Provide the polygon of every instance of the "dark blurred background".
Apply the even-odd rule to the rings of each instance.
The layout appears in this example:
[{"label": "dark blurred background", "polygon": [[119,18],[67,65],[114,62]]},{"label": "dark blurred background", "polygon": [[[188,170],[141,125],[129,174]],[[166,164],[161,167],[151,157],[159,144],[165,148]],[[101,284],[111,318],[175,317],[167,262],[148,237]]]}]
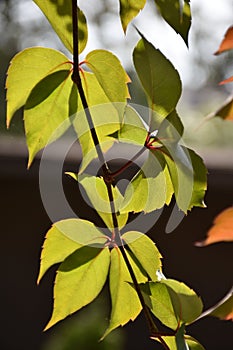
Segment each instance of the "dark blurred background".
[{"label": "dark blurred background", "polygon": [[[63,50],[62,45],[52,32],[48,23],[32,1],[26,0],[0,0],[0,28],[1,32],[0,49],[0,183],[0,217],[1,221],[0,248],[1,283],[0,296],[1,309],[0,324],[0,348],[4,350],[62,350],[115,349],[119,350],[160,349],[160,345],[148,340],[146,327],[142,316],[122,329],[114,332],[104,342],[98,342],[106,327],[109,314],[109,298],[107,287],[96,302],[46,332],[42,331],[50,317],[52,309],[52,292],[55,268],[49,271],[37,287],[36,282],[39,266],[40,251],[45,233],[51,224],[40,198],[39,179],[39,156],[35,161],[30,170],[26,170],[27,162],[27,153],[23,131],[22,110],[15,115],[9,132],[5,127],[5,76],[9,62],[16,52],[28,46],[42,45]],[[199,1],[193,0],[193,27],[190,37],[190,52],[186,51],[180,39],[176,36],[177,53],[173,48],[174,42],[169,41],[173,34],[161,20],[152,8],[152,1],[148,2],[148,6],[144,21],[142,12],[136,23],[156,46],[163,45],[170,50],[167,54],[178,68],[184,66],[181,75],[184,85],[183,95],[179,107],[180,115],[187,129],[185,141],[199,151],[205,160],[209,171],[209,186],[206,198],[207,209],[193,209],[172,234],[165,234],[165,228],[172,208],[166,208],[158,221],[148,234],[155,240],[164,258],[163,262],[165,275],[185,282],[197,291],[202,297],[206,308],[212,306],[225,295],[232,285],[233,251],[233,243],[220,243],[204,248],[195,248],[194,241],[203,240],[215,216],[222,210],[232,205],[233,191],[233,125],[232,121],[224,122],[218,118],[201,124],[205,115],[215,110],[231,92],[232,84],[219,88],[218,82],[233,74],[233,57],[231,52],[220,57],[214,57],[213,54],[232,20],[233,1],[221,1],[221,11],[218,11],[218,1],[208,8]],[[80,1],[80,6],[93,24],[90,31],[90,43],[87,50],[97,47],[109,47],[115,37],[113,50],[118,54],[124,63],[132,79],[131,90],[135,102],[144,104],[145,98],[134,74],[130,59],[127,56],[129,43],[139,39],[131,27],[127,38],[112,29],[116,23],[116,0],[104,1],[94,1]],[[211,318],[206,318],[189,327],[188,332],[198,339],[208,350],[232,349],[232,323]],[[82,200],[75,182],[64,176],[63,183],[66,195],[74,209],[80,217],[86,218],[93,214]],[[80,161],[79,157],[69,156],[64,165],[64,171],[75,171]],[[147,29],[154,19],[159,31]],[[119,44],[125,39],[124,50]],[[108,26],[108,35],[103,36]]]}]

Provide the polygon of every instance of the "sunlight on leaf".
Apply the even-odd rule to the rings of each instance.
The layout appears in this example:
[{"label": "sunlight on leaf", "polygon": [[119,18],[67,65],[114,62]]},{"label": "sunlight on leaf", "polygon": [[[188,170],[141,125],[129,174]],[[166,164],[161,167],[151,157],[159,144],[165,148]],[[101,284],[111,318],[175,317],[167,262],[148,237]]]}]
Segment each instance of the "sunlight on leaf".
[{"label": "sunlight on leaf", "polygon": [[138,1],[132,0],[120,0],[120,15],[122,27],[124,31],[125,32],[126,32],[128,24],[133,20],[144,7],[146,3],[146,0],[136,0]]},{"label": "sunlight on leaf", "polygon": [[158,281],[157,272],[159,269],[160,271],[162,266],[161,261],[162,256],[155,245],[155,243],[146,235],[136,231],[130,231],[122,235],[122,238],[127,244],[134,255],[140,263],[152,281]]},{"label": "sunlight on leaf", "polygon": [[153,116],[153,118],[160,118],[155,122],[159,123],[174,110],[180,97],[182,88],[180,78],[178,73],[169,60],[157,49],[140,34],[142,38],[138,43],[133,52],[133,59],[136,70],[143,87],[147,95],[149,103],[149,107],[160,116]]},{"label": "sunlight on leaf", "polygon": [[152,312],[163,324],[172,329],[175,330],[183,324],[188,324],[194,321],[201,314],[203,306],[201,299],[197,296],[195,292],[183,283],[179,282],[175,280],[168,279],[164,279],[159,282],[150,282],[144,285],[141,285],[141,288],[144,294],[146,302],[148,306]]},{"label": "sunlight on leaf", "polygon": [[107,279],[110,261],[110,253],[108,248],[100,249],[86,246],[79,249],[69,256],[60,266],[57,272],[54,289],[54,307],[52,316],[45,329],[46,330],[62,319],[77,311],[91,302],[96,298],[102,289]]},{"label": "sunlight on leaf", "polygon": [[27,100],[24,111],[24,121],[27,144],[29,151],[28,167],[30,166],[37,152],[43,148],[48,144],[54,141],[62,135],[70,126],[69,113],[69,100],[73,84],[71,79],[69,70],[63,70],[50,74],[38,83],[33,89]]},{"label": "sunlight on leaf", "polygon": [[20,107],[24,106],[32,89],[44,78],[48,75],[52,73],[66,69],[70,69],[72,65],[64,54],[52,49],[39,47],[26,49],[14,56],[7,72],[6,88],[7,92],[6,96],[7,102],[7,126],[9,127],[12,118],[14,114]]},{"label": "sunlight on leaf", "polygon": [[188,47],[188,37],[189,31],[191,24],[191,19],[190,0],[184,0],[182,5],[180,0],[154,0],[156,4],[159,11],[164,19],[177,33],[181,35],[181,36]]},{"label": "sunlight on leaf", "polygon": [[207,246],[207,245],[219,242],[226,241],[224,242],[229,242],[233,241],[233,207],[231,207],[224,210],[219,214],[218,214],[214,220],[213,225],[207,233],[207,237],[204,241],[200,242],[196,242],[195,245],[199,247]]},{"label": "sunlight on leaf", "polygon": [[[72,1],[62,0],[55,1],[53,0],[33,0],[41,10],[44,14],[50,23],[60,39],[67,49],[73,54],[73,44],[72,21]],[[77,9],[78,13],[78,22],[79,52],[80,53],[83,51],[86,45],[88,36],[87,29],[86,21],[85,17],[83,13],[80,9]]]},{"label": "sunlight on leaf", "polygon": [[[131,286],[132,281],[125,263],[119,248],[114,248],[111,252],[110,277],[109,277],[111,300],[112,304],[112,308],[109,326],[102,338],[102,339],[110,333],[114,329],[127,323],[131,320],[134,321],[139,314],[142,308],[137,294],[135,290]],[[145,283],[145,276],[141,273],[136,276],[139,283]],[[130,260],[135,273],[135,264],[131,258]]]},{"label": "sunlight on leaf", "polygon": [[226,32],[224,38],[221,43],[218,49],[215,53],[215,55],[218,55],[226,51],[233,49],[233,26],[231,26]]},{"label": "sunlight on leaf", "polygon": [[45,240],[42,248],[40,270],[38,278],[38,283],[49,268],[55,264],[59,263],[65,260],[66,257],[71,254],[76,250],[83,246],[88,244],[93,246],[102,244],[102,247],[106,241],[106,237],[94,226],[94,224],[86,220],[76,219],[67,219],[54,223],[50,230],[46,233]]},{"label": "sunlight on leaf", "polygon": [[[121,64],[118,58],[110,52],[106,50],[96,50],[89,52],[85,59],[85,63],[91,70],[95,75],[99,83],[110,102],[125,102],[126,104],[126,99],[130,97],[127,85],[130,81],[128,76]],[[121,104],[118,106],[124,106]]]},{"label": "sunlight on leaf", "polygon": [[[110,230],[111,232],[113,227],[111,209],[108,194],[107,188],[104,182],[103,178],[92,176],[85,174],[80,175],[72,173],[66,173],[69,175],[81,184],[86,192],[86,193],[94,208],[100,216]],[[123,202],[123,197],[117,187],[112,187],[113,196],[114,200],[114,204],[119,228],[124,227],[128,219],[128,214],[120,214],[119,210],[122,200]]]}]

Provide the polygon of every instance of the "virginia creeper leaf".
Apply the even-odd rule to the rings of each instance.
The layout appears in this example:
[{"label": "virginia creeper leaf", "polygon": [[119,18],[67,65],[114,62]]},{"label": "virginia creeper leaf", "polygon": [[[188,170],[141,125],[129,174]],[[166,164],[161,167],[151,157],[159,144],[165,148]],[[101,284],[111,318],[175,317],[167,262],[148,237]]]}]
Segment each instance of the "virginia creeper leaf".
[{"label": "virginia creeper leaf", "polygon": [[31,91],[37,83],[48,75],[57,71],[71,68],[71,63],[68,62],[68,58],[63,54],[55,50],[47,48],[37,47],[26,49],[14,56],[8,69],[6,83],[7,92],[6,96],[7,102],[7,126],[9,127],[12,118],[14,114],[20,107],[24,106]]},{"label": "virginia creeper leaf", "polygon": [[233,26],[229,27],[224,36],[224,38],[221,43],[218,49],[215,53],[215,55],[218,55],[226,51],[233,49]]},{"label": "virginia creeper leaf", "polygon": [[185,339],[187,344],[188,344],[189,350],[205,350],[203,346],[195,339],[194,338],[187,335],[185,335]]},{"label": "virginia creeper leaf", "polygon": [[[43,1],[45,0],[34,0],[34,1],[44,14],[57,34],[60,39],[66,48],[73,54],[73,42],[72,19],[72,1],[62,0],[55,1],[51,0]],[[88,36],[86,21],[86,19],[82,11],[77,7],[78,15],[78,26],[79,48],[79,54],[83,51],[86,45]]]},{"label": "virginia creeper leaf", "polygon": [[162,208],[165,204],[169,204],[174,191],[170,178],[170,175],[168,171],[167,166],[163,164],[164,160],[163,156],[158,153],[150,151],[148,157],[146,161],[142,167],[129,184],[126,189],[123,202],[121,208],[121,212],[129,212],[131,211],[136,213],[143,211],[146,213]]},{"label": "virginia creeper leaf", "polygon": [[233,207],[231,207],[224,210],[219,214],[218,214],[214,220],[213,225],[210,229],[207,234],[207,238],[203,241],[201,242],[197,242],[195,245],[200,247],[209,245],[217,242],[226,241],[233,241]]},{"label": "virginia creeper leaf", "polygon": [[157,271],[161,269],[161,259],[162,257],[155,244],[149,237],[144,234],[140,232],[134,231],[130,231],[122,235],[122,239],[126,242],[129,248],[140,263],[152,281],[157,281]]},{"label": "virginia creeper leaf", "polygon": [[166,21],[177,33],[181,35],[181,36],[188,47],[188,37],[189,31],[191,24],[191,19],[190,0],[184,0],[182,5],[180,0],[154,0],[162,16]]},{"label": "virginia creeper leaf", "polygon": [[[195,152],[191,150],[178,145],[174,146],[173,144],[170,155],[165,154],[166,162],[168,166],[172,183],[173,184],[176,201],[179,209],[186,213],[187,211],[192,209],[193,206],[205,207],[204,201],[204,197],[207,186],[206,174],[207,172],[206,168],[202,160]],[[171,146],[165,143],[168,148]],[[166,150],[163,151],[166,153]]]},{"label": "virginia creeper leaf", "polygon": [[210,117],[217,117],[215,116],[222,118],[224,120],[232,120],[233,122],[233,100],[232,96],[229,100],[228,98],[223,105],[217,111],[210,115]]},{"label": "virginia creeper leaf", "polygon": [[220,82],[219,85],[222,85],[233,82],[233,76],[230,77]]},{"label": "virginia creeper leaf", "polygon": [[85,59],[85,63],[91,70],[95,75],[98,81],[104,92],[108,98],[112,102],[126,102],[126,98],[130,97],[127,85],[130,81],[128,76],[117,57],[110,52],[106,50],[96,50],[89,52]]},{"label": "virginia creeper leaf", "polygon": [[[123,326],[124,325],[131,320],[134,321],[139,314],[142,308],[139,299],[135,290],[131,286],[132,280],[129,274],[128,270],[121,253],[119,248],[113,248],[111,252],[110,276],[109,278],[112,307],[111,316],[109,326],[104,335],[103,338],[108,335],[111,331],[119,326]],[[145,282],[145,277],[142,273],[136,275],[138,282],[141,281]],[[131,265],[134,269],[134,272],[136,272],[135,268],[135,264],[131,258],[130,260]]]},{"label": "virginia creeper leaf", "polygon": [[144,285],[141,285],[141,288],[145,297],[146,303],[153,313],[163,324],[172,329],[175,330],[183,324],[188,324],[195,320],[201,313],[203,305],[200,299],[193,290],[188,287],[183,283],[173,280],[167,279],[163,279],[159,282],[150,282]]},{"label": "virginia creeper leaf", "polygon": [[[103,178],[92,176],[85,174],[80,175],[72,173],[67,173],[71,176],[82,185],[86,192],[88,197],[92,204],[94,208],[98,213],[109,229],[112,231],[113,226],[111,209],[108,194],[107,188],[104,182]],[[117,187],[112,187],[113,196],[114,200],[114,204],[118,221],[119,228],[124,227],[128,219],[128,214],[122,214],[119,212],[119,208],[123,200],[123,197]]]},{"label": "virginia creeper leaf", "polygon": [[30,166],[37,152],[50,143],[54,141],[64,133],[70,127],[69,112],[69,100],[73,84],[71,79],[69,70],[63,70],[56,72],[49,75],[40,81],[32,90],[27,100],[24,111],[24,120],[25,130],[29,154],[28,166]]},{"label": "virginia creeper leaf", "polygon": [[146,3],[146,0],[136,0],[138,1],[132,0],[120,0],[120,15],[122,27],[124,31],[125,32],[126,32],[128,24],[133,20],[144,7]]},{"label": "virginia creeper leaf", "polygon": [[138,43],[134,50],[133,55],[134,65],[140,80],[145,91],[149,102],[149,107],[157,113],[152,117],[158,118],[157,114],[161,117],[155,122],[159,123],[174,110],[181,94],[181,81],[178,73],[169,60],[157,49],[141,35],[142,39]]},{"label": "virginia creeper leaf", "polygon": [[176,336],[162,336],[160,339],[151,337],[153,338],[152,339],[158,340],[160,343],[165,342],[167,346],[168,346],[170,350],[189,350],[189,348],[187,345],[187,343],[184,336],[185,330],[185,325],[182,325],[178,330],[175,335]]},{"label": "virginia creeper leaf", "polygon": [[41,255],[41,261],[40,270],[38,278],[38,282],[39,282],[48,269],[55,264],[59,263],[63,261],[76,250],[80,248],[85,245],[102,245],[103,246],[106,241],[106,237],[94,226],[94,224],[88,221],[80,219],[65,219],[67,220],[62,220],[54,224],[53,225],[46,235]]},{"label": "virginia creeper leaf", "polygon": [[121,128],[118,133],[118,137],[119,141],[128,143],[133,144],[140,145],[144,146],[147,134],[147,131],[144,125],[140,116],[137,112],[132,106],[128,105],[125,108],[123,123]]},{"label": "virginia creeper leaf", "polygon": [[45,329],[49,328],[59,321],[71,314],[77,311],[91,302],[96,298],[104,286],[108,273],[110,258],[110,253],[108,248],[101,249],[85,246],[84,246],[66,258],[66,259],[60,266],[57,273],[54,290],[54,307],[52,316]]},{"label": "virginia creeper leaf", "polygon": [[[101,146],[103,152],[105,152],[112,146],[115,141],[113,137],[107,136],[119,130],[122,122],[122,116],[118,112],[125,103],[119,103],[119,110],[111,103],[98,81],[96,77],[93,73],[83,72],[81,79],[85,94],[88,103],[89,109]],[[74,127],[79,139],[82,148],[83,158],[80,170],[80,173],[84,171],[87,166],[93,159],[97,157],[96,149],[92,139],[90,130],[85,113],[82,108],[82,103],[79,96],[78,103],[79,112],[74,120]]]}]

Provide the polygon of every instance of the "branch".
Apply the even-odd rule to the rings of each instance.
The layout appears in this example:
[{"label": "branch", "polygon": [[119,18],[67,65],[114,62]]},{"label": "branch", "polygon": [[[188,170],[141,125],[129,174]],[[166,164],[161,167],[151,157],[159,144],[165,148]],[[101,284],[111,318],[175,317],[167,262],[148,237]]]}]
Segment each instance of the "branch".
[{"label": "branch", "polygon": [[[79,68],[79,56],[78,29],[77,1],[78,0],[72,0],[72,13],[73,35],[73,62],[74,60],[72,79],[75,84],[76,84],[85,113],[97,154],[98,158],[102,165],[101,167],[103,174],[103,178],[107,188],[110,205],[111,209],[113,225],[114,229],[113,230],[112,240],[118,245],[123,257],[131,277],[143,309],[150,333],[151,337],[156,337],[160,339],[165,349],[169,349],[166,344],[161,337],[151,315],[150,311],[145,303],[144,299],[135,275],[127,255],[124,247],[119,229],[118,222],[115,210],[114,200],[112,188],[112,184],[114,180],[113,173],[109,169],[108,165],[105,160],[95,128],[82,84]],[[118,169],[121,172],[131,164],[135,158],[135,156],[131,161],[127,163],[123,170]],[[140,154],[143,153],[141,149]],[[118,175],[119,171],[115,174]]]}]

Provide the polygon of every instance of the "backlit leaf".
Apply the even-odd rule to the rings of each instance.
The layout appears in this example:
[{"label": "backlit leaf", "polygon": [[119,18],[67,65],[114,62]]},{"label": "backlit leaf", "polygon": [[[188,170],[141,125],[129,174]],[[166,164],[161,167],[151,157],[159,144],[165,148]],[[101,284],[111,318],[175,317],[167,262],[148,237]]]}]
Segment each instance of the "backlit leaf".
[{"label": "backlit leaf", "polygon": [[58,71],[71,68],[71,64],[66,56],[58,51],[52,49],[39,47],[26,49],[14,56],[9,67],[7,74],[6,86],[7,90],[6,98],[7,100],[7,126],[9,127],[12,118],[15,112],[25,104],[31,91],[37,83],[48,75]]},{"label": "backlit leaf", "polygon": [[[127,323],[131,320],[134,321],[139,314],[142,308],[137,294],[134,288],[131,287],[132,280],[129,273],[119,248],[113,248],[111,252],[111,256],[110,275],[109,279],[112,307],[111,316],[109,326],[104,335],[103,338],[107,335],[114,329]],[[139,283],[140,281],[145,282],[145,276],[141,273],[136,276]],[[131,258],[130,260],[135,273],[135,264]]]},{"label": "backlit leaf", "polygon": [[163,324],[172,329],[175,330],[183,324],[188,324],[194,321],[201,314],[203,306],[201,299],[197,296],[195,292],[183,283],[174,280],[168,279],[163,279],[159,282],[150,282],[146,284],[141,286],[143,292],[145,296],[146,303],[153,313]]},{"label": "backlit leaf", "polygon": [[162,257],[155,244],[148,236],[140,232],[134,231],[130,231],[122,235],[122,239],[126,242],[128,246],[134,255],[140,263],[152,281],[157,281],[157,271],[161,269],[161,259]]},{"label": "backlit leaf", "polygon": [[29,157],[28,165],[29,167],[37,152],[50,143],[54,141],[62,135],[67,130],[70,125],[69,114],[69,99],[73,83],[70,77],[70,70],[62,70],[57,72],[56,72],[49,75],[40,81],[33,89],[27,100],[24,111],[24,121],[27,143],[29,151]]},{"label": "backlit leaf", "polygon": [[233,49],[233,26],[231,26],[226,32],[224,38],[221,43],[218,49],[215,53],[215,55],[221,54],[223,52]]},{"label": "backlit leaf", "polygon": [[233,207],[231,207],[226,209],[219,214],[217,216],[214,220],[213,225],[210,229],[207,234],[207,238],[204,241],[200,242],[196,242],[195,245],[200,247],[209,245],[217,242],[226,241],[233,241]]},{"label": "backlit leaf", "polygon": [[152,44],[149,43],[141,34],[142,38],[138,43],[134,50],[133,55],[134,64],[138,75],[148,98],[149,103],[149,107],[159,115],[159,117],[155,115],[154,118],[160,118],[155,122],[159,123],[174,110],[181,94],[181,83],[179,75],[177,71],[170,62],[159,50],[154,48]]},{"label": "backlit leaf", "polygon": [[[78,176],[77,174],[67,173],[71,176],[81,184],[85,190],[89,199],[93,206],[93,207],[98,213],[109,229],[112,231],[113,226],[111,210],[108,194],[107,188],[104,182],[103,178],[96,177],[85,174]],[[112,187],[113,196],[114,200],[114,204],[119,228],[124,227],[128,219],[128,214],[120,214],[119,209],[123,200],[123,197],[117,187]]]},{"label": "backlit leaf", "polygon": [[156,338],[151,338],[157,340],[161,343],[166,343],[166,344],[169,348],[169,350],[189,350],[189,348],[187,345],[187,343],[184,336],[185,330],[185,325],[182,325],[178,330],[174,336],[162,336],[160,339]]},{"label": "backlit leaf", "polygon": [[186,0],[182,1],[182,5],[180,0],[154,0],[162,16],[166,21],[177,33],[181,35],[181,36],[188,47],[188,37],[189,31],[191,24],[191,19],[190,0]]},{"label": "backlit leaf", "polygon": [[45,329],[49,328],[59,321],[71,314],[77,311],[91,302],[98,296],[104,285],[108,274],[110,259],[110,253],[108,248],[101,249],[85,246],[84,246],[69,256],[60,266],[57,272],[54,289],[54,307],[52,316]]},{"label": "backlit leaf", "polygon": [[167,166],[163,164],[164,160],[163,156],[158,153],[150,151],[148,157],[146,161],[142,167],[129,184],[126,189],[121,209],[122,212],[129,212],[131,211],[136,213],[143,211],[146,213],[162,208],[165,204],[169,204],[174,191],[171,181],[169,172]]},{"label": "backlit leaf", "polygon": [[94,224],[88,221],[79,219],[65,219],[67,220],[62,220],[54,224],[48,232],[47,232],[41,255],[41,259],[40,270],[39,274],[38,281],[39,282],[48,269],[55,264],[59,263],[63,261],[71,254],[78,249],[85,245],[102,245],[103,246],[106,241],[106,237],[94,226]]},{"label": "backlit leaf", "polygon": [[144,7],[146,2],[146,0],[136,0],[138,1],[132,0],[120,0],[120,16],[123,30],[126,32],[128,24],[133,20]]},{"label": "backlit leaf", "polygon": [[130,97],[127,85],[130,81],[128,76],[117,57],[110,52],[106,50],[96,50],[89,52],[85,59],[85,63],[91,70],[95,75],[99,83],[110,102],[126,102],[126,99]]},{"label": "backlit leaf", "polygon": [[219,83],[219,85],[222,85],[233,82],[233,76],[231,76],[231,77],[224,80]]},{"label": "backlit leaf", "polygon": [[[108,136],[119,130],[122,122],[122,116],[118,114],[124,104],[125,103],[112,104],[99,83],[96,77],[93,73],[83,72],[81,78],[90,113],[101,145],[102,151],[105,152],[112,146],[115,141],[113,137]],[[85,113],[82,107],[82,103],[79,96],[78,107],[79,111],[74,120],[73,124],[78,136],[78,138],[82,148],[83,158],[80,170],[80,173],[84,171],[87,166],[97,155],[95,146],[91,136],[90,130]],[[119,109],[114,107],[119,105]]]},{"label": "backlit leaf", "polygon": [[[176,201],[179,209],[186,213],[194,207],[194,206],[205,207],[204,201],[204,197],[207,186],[207,171],[205,166],[202,160],[194,151],[185,148],[179,145],[173,145],[171,149],[171,153],[167,156],[165,155],[166,160],[169,170],[172,184],[173,184]],[[166,146],[170,147],[169,145],[165,143]],[[166,153],[166,150],[163,151]]]},{"label": "backlit leaf", "polygon": [[[58,1],[50,0],[33,0],[38,6],[44,14],[50,23],[62,42],[69,51],[73,54],[73,43],[72,20],[72,1],[62,0],[56,0]],[[86,21],[85,17],[83,13],[80,9],[77,9],[78,13],[78,23],[79,51],[80,54],[83,51],[86,45],[88,36],[87,29]]]},{"label": "backlit leaf", "polygon": [[205,350],[205,348],[195,339],[194,338],[187,335],[185,335],[185,339],[187,344],[188,344],[189,350]]}]

